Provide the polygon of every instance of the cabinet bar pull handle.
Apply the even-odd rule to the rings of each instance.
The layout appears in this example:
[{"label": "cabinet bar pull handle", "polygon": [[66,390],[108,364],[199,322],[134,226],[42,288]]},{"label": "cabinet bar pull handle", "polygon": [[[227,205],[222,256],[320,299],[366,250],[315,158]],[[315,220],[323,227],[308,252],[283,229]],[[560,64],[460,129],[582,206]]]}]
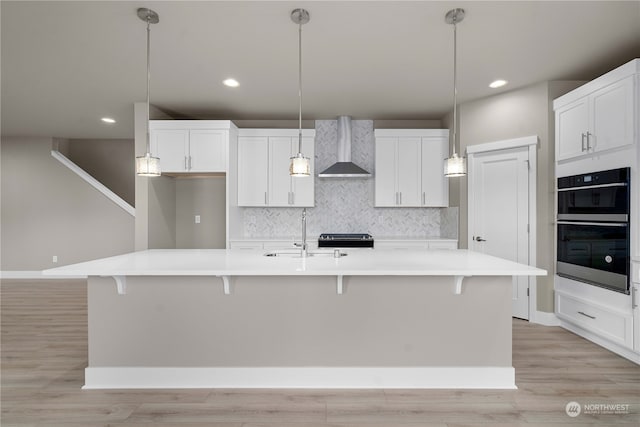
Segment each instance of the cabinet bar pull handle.
[{"label": "cabinet bar pull handle", "polygon": [[422,204],[425,205],[426,203],[426,194],[424,191],[422,194]]},{"label": "cabinet bar pull handle", "polygon": [[264,195],[264,204],[267,205],[267,192],[265,192]]},{"label": "cabinet bar pull handle", "polygon": [[590,144],[590,136],[593,135],[589,132],[587,132],[586,135],[586,139],[587,145],[586,143],[587,151],[588,151],[592,148]]},{"label": "cabinet bar pull handle", "polygon": [[581,133],[581,151],[584,152],[585,150],[585,140],[586,136],[585,133]]},{"label": "cabinet bar pull handle", "polygon": [[184,159],[184,169],[187,170],[188,170],[187,160],[187,156],[185,156]]},{"label": "cabinet bar pull handle", "polygon": [[638,307],[637,300],[636,302],[636,298],[638,291],[638,289],[634,286],[633,285],[631,290],[632,292],[632,309],[634,309]]},{"label": "cabinet bar pull handle", "polygon": [[596,319],[596,317],[594,316],[589,315],[581,311],[578,311],[578,314],[580,314],[591,319]]},{"label": "cabinet bar pull handle", "polygon": [[402,205],[402,192],[399,192],[399,204]]},{"label": "cabinet bar pull handle", "polygon": [[291,203],[292,205],[295,204],[295,193],[293,192],[291,192]]},{"label": "cabinet bar pull handle", "polygon": [[192,158],[193,157],[189,156],[189,170],[193,169],[192,168]]}]

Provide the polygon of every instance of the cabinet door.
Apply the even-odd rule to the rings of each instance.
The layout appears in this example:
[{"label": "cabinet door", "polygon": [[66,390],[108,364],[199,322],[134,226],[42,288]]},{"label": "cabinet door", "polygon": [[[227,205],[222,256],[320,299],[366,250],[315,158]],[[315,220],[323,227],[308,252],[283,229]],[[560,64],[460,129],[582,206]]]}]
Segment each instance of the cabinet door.
[{"label": "cabinet door", "polygon": [[[314,164],[315,155],[314,146],[315,146],[313,137],[303,137],[303,142],[302,151],[305,156],[309,157],[310,161],[310,176],[306,177],[290,177],[292,184],[292,205],[298,207],[314,207],[314,191],[315,171]],[[298,150],[298,137],[292,139],[292,148],[291,155],[295,155]]]},{"label": "cabinet door", "polygon": [[398,205],[409,207],[421,206],[421,137],[403,137],[398,139],[397,150],[397,179]]},{"label": "cabinet door", "polygon": [[588,98],[584,97],[574,102],[556,110],[556,159],[557,161],[579,156],[587,153],[586,140],[588,130],[588,117],[589,113],[588,102]]},{"label": "cabinet door", "polygon": [[597,152],[633,144],[634,130],[634,104],[633,100],[634,88],[634,75],[599,90],[591,95],[591,129],[588,141],[589,148]]},{"label": "cabinet door", "polygon": [[383,137],[375,139],[375,207],[387,207],[396,206],[397,201],[396,178],[396,147],[398,138],[388,137]]},{"label": "cabinet door", "polygon": [[268,202],[269,206],[290,206],[292,198],[291,177],[289,173],[290,158],[292,155],[292,137],[269,137],[269,179]]},{"label": "cabinet door", "polygon": [[422,206],[444,207],[448,206],[448,179],[444,176],[443,169],[444,160],[447,156],[448,152],[448,138],[437,138],[423,137],[421,154],[422,158],[422,191],[421,198]]},{"label": "cabinet door", "polygon": [[268,158],[268,139],[265,137],[238,137],[238,206],[267,206]]},{"label": "cabinet door", "polygon": [[152,153],[156,156],[160,158],[160,168],[163,173],[168,172],[186,172],[189,133],[188,130],[169,130],[161,129],[161,130],[152,130],[151,137]]},{"label": "cabinet door", "polygon": [[227,131],[221,130],[191,130],[189,142],[189,172],[226,172],[226,149]]}]

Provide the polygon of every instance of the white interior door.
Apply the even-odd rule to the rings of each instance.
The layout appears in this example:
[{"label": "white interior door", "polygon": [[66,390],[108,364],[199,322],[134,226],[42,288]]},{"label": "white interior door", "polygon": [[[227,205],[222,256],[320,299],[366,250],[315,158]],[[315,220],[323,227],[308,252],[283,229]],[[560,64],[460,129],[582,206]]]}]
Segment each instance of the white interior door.
[{"label": "white interior door", "polygon": [[[470,157],[469,192],[469,249],[529,265],[529,147],[522,147],[477,153]],[[513,316],[529,320],[529,277],[514,277],[513,292]]]}]

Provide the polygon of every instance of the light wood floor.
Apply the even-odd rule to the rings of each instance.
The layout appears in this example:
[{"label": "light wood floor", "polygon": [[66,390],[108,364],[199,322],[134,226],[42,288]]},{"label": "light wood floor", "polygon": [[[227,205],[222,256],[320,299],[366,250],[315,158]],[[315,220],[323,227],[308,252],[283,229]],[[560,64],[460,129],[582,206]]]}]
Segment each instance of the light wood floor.
[{"label": "light wood floor", "polygon": [[[640,367],[560,328],[540,326],[517,320],[513,323],[513,354],[518,390],[501,391],[483,390],[224,390],[219,389],[111,391],[81,390],[84,369],[87,364],[87,336],[86,285],[81,282],[2,282],[1,291],[2,360],[1,426],[54,426],[75,427],[120,426],[303,427],[326,426],[390,427],[535,426],[640,424]],[[571,419],[564,411],[569,401],[585,404],[629,404],[629,413],[620,415],[581,415]]]}]

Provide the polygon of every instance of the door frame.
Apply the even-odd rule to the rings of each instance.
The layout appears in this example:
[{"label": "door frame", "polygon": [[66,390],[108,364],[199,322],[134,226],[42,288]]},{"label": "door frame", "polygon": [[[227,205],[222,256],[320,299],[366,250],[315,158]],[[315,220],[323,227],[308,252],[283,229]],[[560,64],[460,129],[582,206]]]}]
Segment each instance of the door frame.
[{"label": "door frame", "polygon": [[[536,266],[537,232],[537,218],[536,213],[537,205],[536,201],[537,189],[537,151],[538,137],[534,135],[524,137],[504,140],[469,146],[466,147],[467,157],[468,178],[467,183],[467,216],[468,226],[467,247],[472,248],[472,235],[471,231],[475,225],[472,211],[474,204],[474,184],[471,178],[473,175],[473,161],[476,154],[512,149],[517,148],[528,147],[528,152],[529,172],[528,176],[529,234],[529,265]],[[537,280],[535,276],[529,276],[528,280],[529,286],[529,322],[535,322],[537,310]]]}]

